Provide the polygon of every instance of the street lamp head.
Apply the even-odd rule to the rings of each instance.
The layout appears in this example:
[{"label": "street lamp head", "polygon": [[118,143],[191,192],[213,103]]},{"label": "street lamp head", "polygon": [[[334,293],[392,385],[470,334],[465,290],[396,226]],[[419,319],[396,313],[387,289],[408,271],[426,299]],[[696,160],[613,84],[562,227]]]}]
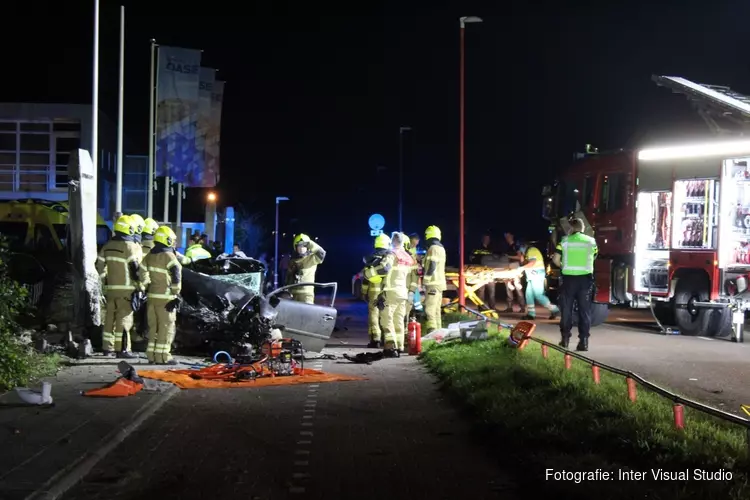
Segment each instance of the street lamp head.
[{"label": "street lamp head", "polygon": [[466,23],[480,23],[484,21],[479,17],[475,16],[466,16],[460,18],[460,24],[461,28],[464,28]]},{"label": "street lamp head", "polygon": [[287,197],[276,197],[276,202],[277,204],[282,201],[289,201],[289,198]]},{"label": "street lamp head", "polygon": [[216,200],[216,194],[213,192],[209,192],[207,196],[208,201],[211,202],[215,202]]},{"label": "street lamp head", "polygon": [[406,131],[411,131],[412,129],[411,127],[407,126],[403,126],[401,127],[400,128],[400,132],[402,133]]}]

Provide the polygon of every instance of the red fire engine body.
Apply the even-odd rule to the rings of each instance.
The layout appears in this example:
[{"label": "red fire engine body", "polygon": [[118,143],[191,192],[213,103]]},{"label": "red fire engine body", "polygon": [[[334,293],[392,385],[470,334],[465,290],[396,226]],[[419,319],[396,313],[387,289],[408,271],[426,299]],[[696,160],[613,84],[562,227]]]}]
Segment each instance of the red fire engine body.
[{"label": "red fire engine body", "polygon": [[[723,336],[730,335],[739,314],[750,306],[742,300],[747,289],[745,276],[750,270],[750,217],[750,140],[710,142],[641,150],[582,154],[554,186],[548,186],[543,193],[545,218],[551,221],[551,250],[566,230],[568,217],[581,217],[598,242],[599,256],[595,264],[595,302],[601,304],[621,304],[636,308],[652,307],[656,316],[662,323],[675,324],[683,334],[694,335]],[[557,272],[548,272],[548,283],[554,287]]]}]

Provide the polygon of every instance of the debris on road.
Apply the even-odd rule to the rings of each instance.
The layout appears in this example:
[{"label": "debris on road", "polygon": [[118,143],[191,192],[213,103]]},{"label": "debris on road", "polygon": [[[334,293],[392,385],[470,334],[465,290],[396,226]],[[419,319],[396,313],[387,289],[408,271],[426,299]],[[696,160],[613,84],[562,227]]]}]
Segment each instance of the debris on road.
[{"label": "debris on road", "polygon": [[[283,376],[271,376],[252,378],[234,378],[230,371],[225,378],[210,378],[211,374],[221,373],[221,369],[227,365],[215,365],[207,369],[194,370],[143,371],[140,375],[146,378],[172,383],[181,389],[214,389],[259,387],[306,384],[347,381],[354,381],[367,380],[363,377],[326,373],[318,370],[298,368],[293,375]],[[202,372],[202,376],[195,372]]]},{"label": "debris on road", "polygon": [[137,373],[134,367],[125,361],[121,361],[118,366],[121,376],[112,383],[100,388],[92,389],[82,393],[84,396],[97,397],[124,397],[136,394],[144,388],[144,381]]},{"label": "debris on road", "polygon": [[42,391],[35,391],[31,389],[18,387],[15,390],[17,394],[24,403],[31,405],[53,405],[53,399],[51,396],[51,382],[42,382]]}]

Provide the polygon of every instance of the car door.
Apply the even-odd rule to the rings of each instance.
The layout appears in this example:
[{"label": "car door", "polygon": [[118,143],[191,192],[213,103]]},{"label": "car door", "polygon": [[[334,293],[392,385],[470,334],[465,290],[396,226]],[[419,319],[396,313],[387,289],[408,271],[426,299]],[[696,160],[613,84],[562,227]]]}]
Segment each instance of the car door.
[{"label": "car door", "polygon": [[278,314],[275,323],[284,327],[282,336],[293,338],[301,342],[305,350],[319,352],[323,349],[331,336],[336,323],[337,315],[337,310],[331,307],[294,301],[290,299],[281,299],[276,307]]}]

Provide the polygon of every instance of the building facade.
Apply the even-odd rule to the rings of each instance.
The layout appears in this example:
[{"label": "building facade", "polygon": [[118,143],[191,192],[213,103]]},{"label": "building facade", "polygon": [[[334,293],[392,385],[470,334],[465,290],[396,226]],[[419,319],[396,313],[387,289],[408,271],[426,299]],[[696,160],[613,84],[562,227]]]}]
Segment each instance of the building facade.
[{"label": "building facade", "polygon": [[[91,105],[77,104],[6,103],[0,103],[0,200],[34,198],[56,201],[68,200],[68,180],[67,169],[71,151],[81,148],[91,152],[92,126]],[[100,112],[99,116],[98,157],[98,213],[109,222],[114,214],[117,155],[117,127],[109,118]],[[123,212],[128,213],[145,213],[147,181],[147,157],[143,156],[125,157],[123,168]]]}]

